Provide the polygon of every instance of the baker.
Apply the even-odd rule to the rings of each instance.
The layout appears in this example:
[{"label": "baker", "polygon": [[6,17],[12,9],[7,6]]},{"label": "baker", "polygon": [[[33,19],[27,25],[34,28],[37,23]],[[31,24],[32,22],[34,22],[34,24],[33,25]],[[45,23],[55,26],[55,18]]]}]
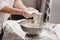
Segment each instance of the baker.
[{"label": "baker", "polygon": [[[7,20],[10,15],[11,14],[15,14],[22,15],[27,18],[30,18],[30,14],[28,12],[24,11],[25,7],[26,9],[27,7],[26,8],[22,2],[22,0],[0,0],[0,33],[1,35],[1,30],[3,27],[3,23],[6,19]],[[6,16],[7,14],[7,18]]]}]

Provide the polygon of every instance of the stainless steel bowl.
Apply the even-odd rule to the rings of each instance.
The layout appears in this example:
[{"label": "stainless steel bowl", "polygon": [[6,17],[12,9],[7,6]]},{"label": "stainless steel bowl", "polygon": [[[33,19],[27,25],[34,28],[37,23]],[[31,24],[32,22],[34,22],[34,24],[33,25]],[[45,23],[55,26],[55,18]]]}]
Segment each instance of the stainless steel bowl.
[{"label": "stainless steel bowl", "polygon": [[19,23],[20,24],[23,31],[28,33],[31,34],[35,34],[39,33],[40,29],[40,27],[35,27],[37,26],[32,23],[34,23],[33,20],[24,20]]},{"label": "stainless steel bowl", "polygon": [[24,30],[23,31],[28,33],[29,34],[38,34],[40,30],[40,28],[29,28],[22,26],[20,27]]}]

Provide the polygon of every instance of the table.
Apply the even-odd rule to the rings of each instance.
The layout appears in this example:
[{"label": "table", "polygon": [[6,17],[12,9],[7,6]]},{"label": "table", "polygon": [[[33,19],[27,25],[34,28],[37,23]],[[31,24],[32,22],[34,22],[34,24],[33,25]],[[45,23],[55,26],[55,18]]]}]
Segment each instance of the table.
[{"label": "table", "polygon": [[[3,36],[3,40],[6,39],[6,40],[21,40],[22,39],[23,40],[25,38],[25,35],[26,33],[21,28],[20,25],[17,23],[17,21],[13,21],[13,20],[7,20],[6,22],[4,22],[4,25],[6,25],[6,29],[4,33],[5,35]],[[52,26],[56,26],[54,27],[54,30],[56,33],[58,37],[60,39],[60,24],[46,23],[47,24],[46,27],[49,26],[49,28],[52,28]],[[7,35],[7,38],[5,37],[4,36],[6,36]],[[13,38],[13,39],[10,39]],[[8,32],[7,31],[8,31]],[[8,36],[9,35],[9,36]],[[11,36],[12,36],[12,37]],[[8,38],[8,39],[7,39]],[[18,38],[18,39],[17,39]]]}]

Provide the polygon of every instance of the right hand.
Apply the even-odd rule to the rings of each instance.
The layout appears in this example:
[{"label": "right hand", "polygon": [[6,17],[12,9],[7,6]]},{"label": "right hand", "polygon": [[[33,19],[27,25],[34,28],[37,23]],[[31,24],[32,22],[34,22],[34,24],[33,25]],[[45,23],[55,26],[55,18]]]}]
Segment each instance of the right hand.
[{"label": "right hand", "polygon": [[29,12],[24,11],[22,15],[26,18],[31,18],[32,17],[31,14],[27,13]]}]

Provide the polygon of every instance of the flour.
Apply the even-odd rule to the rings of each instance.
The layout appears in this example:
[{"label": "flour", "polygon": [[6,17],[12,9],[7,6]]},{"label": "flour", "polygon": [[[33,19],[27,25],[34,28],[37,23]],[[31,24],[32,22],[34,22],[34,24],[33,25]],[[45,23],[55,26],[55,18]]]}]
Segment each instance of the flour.
[{"label": "flour", "polygon": [[26,19],[19,23],[22,25],[26,27],[33,28],[31,27],[36,28],[38,28],[42,26],[43,24],[42,17],[42,13],[41,13],[37,10],[33,8],[29,7],[31,8],[26,9],[25,11],[26,11],[30,14],[32,15],[33,19],[34,20],[28,20]]}]

